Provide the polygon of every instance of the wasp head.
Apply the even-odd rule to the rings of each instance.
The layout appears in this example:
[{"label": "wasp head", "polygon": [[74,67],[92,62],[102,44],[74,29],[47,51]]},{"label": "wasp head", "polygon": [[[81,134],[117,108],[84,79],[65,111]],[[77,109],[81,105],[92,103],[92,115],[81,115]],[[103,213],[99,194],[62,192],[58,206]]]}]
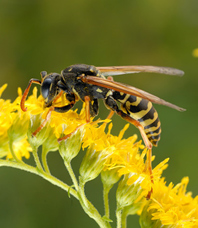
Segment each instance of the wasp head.
[{"label": "wasp head", "polygon": [[48,74],[47,73],[46,71],[42,71],[41,74],[42,79],[41,84],[41,93],[43,97],[45,100],[45,107],[49,107],[51,106],[53,101],[56,97],[59,94],[60,90],[57,84],[61,79],[61,75],[56,73],[52,73]]}]

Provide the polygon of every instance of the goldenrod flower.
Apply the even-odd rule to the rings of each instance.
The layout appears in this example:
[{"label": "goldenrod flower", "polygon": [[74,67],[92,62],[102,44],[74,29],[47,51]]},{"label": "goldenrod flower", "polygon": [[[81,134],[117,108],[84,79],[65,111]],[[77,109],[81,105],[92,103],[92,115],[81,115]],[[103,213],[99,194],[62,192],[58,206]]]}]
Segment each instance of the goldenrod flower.
[{"label": "goldenrod flower", "polygon": [[[185,227],[193,228],[198,227],[198,197],[193,198],[191,193],[186,193],[188,178],[184,178],[181,183],[174,187],[172,183],[167,187],[163,177],[161,178],[163,170],[167,168],[168,159],[166,159],[156,166],[153,170],[152,176],[154,183],[151,180],[151,175],[147,168],[146,155],[148,151],[143,145],[141,141],[137,141],[137,134],[127,138],[122,137],[129,126],[127,123],[117,136],[112,135],[111,132],[113,125],[109,119],[105,120],[95,120],[91,119],[90,123],[86,123],[86,118],[84,105],[79,115],[75,109],[64,113],[59,113],[43,107],[44,101],[43,96],[37,96],[37,88],[33,88],[33,94],[28,97],[25,103],[28,111],[22,112],[19,105],[22,97],[22,92],[20,88],[18,90],[18,96],[14,102],[7,100],[0,99],[0,165],[5,165],[3,158],[7,158],[8,165],[26,170],[39,175],[69,192],[77,198],[88,215],[92,218],[102,227],[110,227],[108,196],[110,190],[113,185],[120,180],[116,194],[117,207],[116,214],[118,221],[118,227],[121,227],[121,216],[123,220],[130,214],[139,214],[141,218],[140,221],[142,228],[150,227],[154,228],[163,227],[169,228],[176,227]],[[87,199],[84,191],[85,183],[96,178],[100,173],[101,175],[104,191],[105,217],[100,216],[98,212],[92,204]],[[47,162],[47,152],[58,150],[60,154],[73,182],[71,187],[51,175]],[[71,167],[71,160],[78,155],[80,148],[86,150],[85,155],[79,169],[80,178],[77,179]],[[35,160],[36,168],[21,162],[23,157],[29,159],[31,150]],[[68,103],[64,97],[59,97],[55,102],[54,106],[64,106]],[[41,162],[36,149],[42,144],[42,162]],[[146,200],[146,195],[153,189],[150,200]],[[0,96],[1,96],[7,85],[0,87]],[[40,127],[44,120],[45,124],[42,129]],[[35,138],[31,134],[36,131]],[[47,114],[49,118],[46,119]]]},{"label": "goldenrod flower", "polygon": [[[32,151],[32,149],[27,141],[27,139],[25,138],[19,141],[15,141],[13,144],[13,149],[16,156],[19,160],[22,160],[22,157],[26,157],[24,158],[29,159],[30,155],[30,153],[28,152]],[[13,157],[11,153],[10,152],[7,154],[7,158],[9,159],[12,159]]]},{"label": "goldenrod flower", "polygon": [[[21,161],[22,157],[29,158],[29,153],[32,149],[30,147],[28,142],[27,141],[27,135],[26,135],[29,123],[29,119],[26,114],[22,113],[16,101],[12,103],[11,104],[10,100],[6,100],[0,99],[0,157],[4,157],[5,155],[8,159],[12,159],[13,157],[12,151],[15,153],[16,157]],[[6,84],[0,88],[0,97],[5,89],[7,86]]]},{"label": "goldenrod flower", "polygon": [[[0,136],[3,135],[4,135],[8,132],[7,131],[12,124],[13,120],[12,115],[13,117],[12,111],[13,113],[13,107],[10,101],[11,100],[6,100],[0,99]],[[0,88],[0,98],[2,94],[5,89],[6,89],[7,85],[8,84],[6,84],[1,87]]]},{"label": "goldenrod flower", "polygon": [[178,228],[182,227],[189,228],[194,228],[198,227],[198,196],[193,198],[191,192],[186,192],[187,185],[189,181],[188,177],[184,177],[181,182],[174,187],[172,182],[167,187],[163,177],[154,184],[152,199],[147,203],[141,216],[142,227],[162,227],[171,228],[173,227]]}]

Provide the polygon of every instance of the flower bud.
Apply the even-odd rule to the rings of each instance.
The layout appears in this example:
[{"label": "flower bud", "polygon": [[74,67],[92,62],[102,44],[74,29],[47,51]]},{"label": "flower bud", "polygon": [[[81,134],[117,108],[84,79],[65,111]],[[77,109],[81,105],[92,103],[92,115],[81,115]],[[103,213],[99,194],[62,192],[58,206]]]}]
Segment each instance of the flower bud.
[{"label": "flower bud", "polygon": [[54,129],[49,126],[48,129],[49,127],[48,132],[48,136],[47,138],[44,142],[42,146],[44,151],[57,151],[59,147],[59,144],[54,132]]},{"label": "flower bud", "polygon": [[[131,210],[134,214],[135,213],[141,208],[141,203],[139,203],[140,200],[144,201],[143,191],[140,184],[140,182],[142,181],[138,180],[140,177],[132,184],[130,185],[127,184],[128,179],[128,175],[125,175],[123,179],[119,182],[118,188],[116,194],[117,204],[118,206],[118,210],[124,209],[126,207],[130,206]],[[131,211],[130,213],[132,213]]]},{"label": "flower bud", "polygon": [[9,140],[13,142],[15,141],[19,141],[25,138],[27,134],[29,123],[29,115],[25,113],[20,112],[19,114],[19,112],[14,115],[16,116],[13,116],[14,119],[12,124],[8,130],[8,132]]},{"label": "flower bud", "polygon": [[120,177],[118,173],[118,168],[113,168],[115,169],[111,169],[109,170],[107,169],[102,171],[101,174],[101,178],[103,185],[104,185],[110,188],[116,183],[119,181]]},{"label": "flower bud", "polygon": [[77,156],[80,150],[82,141],[82,129],[79,129],[73,133],[72,134],[72,135],[65,140],[61,141],[59,148],[59,150],[60,154],[65,161],[70,162],[71,162],[72,159]]},{"label": "flower bud", "polygon": [[31,115],[30,119],[30,123],[29,128],[27,133],[28,139],[29,142],[32,148],[37,148],[44,143],[44,142],[48,137],[49,133],[49,129],[51,129],[47,126],[49,125],[48,123],[34,136],[32,135],[41,125],[43,121],[43,120],[40,114],[38,115]]},{"label": "flower bud", "polygon": [[[152,217],[152,213],[156,212],[155,211],[154,209],[149,210],[149,214],[148,211],[148,209],[150,205],[150,202],[147,202],[147,204],[142,211],[140,218],[140,222],[141,228],[160,228],[164,227],[161,222],[160,220],[153,220]],[[164,226],[166,227],[168,228],[168,226]],[[170,227],[172,227],[171,225]]]},{"label": "flower bud", "polygon": [[90,146],[87,150],[86,154],[84,157],[79,170],[82,182],[85,183],[94,179],[100,174],[104,167],[106,158],[107,156],[104,151],[95,151],[93,146]]}]

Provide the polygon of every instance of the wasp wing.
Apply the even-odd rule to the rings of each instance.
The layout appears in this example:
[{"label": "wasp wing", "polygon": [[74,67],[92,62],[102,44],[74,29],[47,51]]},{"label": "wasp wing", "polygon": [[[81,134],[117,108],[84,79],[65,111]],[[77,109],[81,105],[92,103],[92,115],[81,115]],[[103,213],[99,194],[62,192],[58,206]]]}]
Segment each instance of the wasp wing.
[{"label": "wasp wing", "polygon": [[170,107],[179,111],[185,111],[185,109],[184,109],[166,101],[156,96],[137,88],[121,83],[113,81],[99,77],[93,76],[83,76],[82,79],[82,81],[87,83],[103,87],[114,90],[120,92],[128,94],[135,96],[151,101],[151,102],[163,105]]},{"label": "wasp wing", "polygon": [[185,73],[184,72],[178,69],[167,67],[149,66],[109,66],[107,67],[95,67],[105,76],[126,74],[135,73],[145,72],[158,73],[162,74],[175,75],[181,76]]}]

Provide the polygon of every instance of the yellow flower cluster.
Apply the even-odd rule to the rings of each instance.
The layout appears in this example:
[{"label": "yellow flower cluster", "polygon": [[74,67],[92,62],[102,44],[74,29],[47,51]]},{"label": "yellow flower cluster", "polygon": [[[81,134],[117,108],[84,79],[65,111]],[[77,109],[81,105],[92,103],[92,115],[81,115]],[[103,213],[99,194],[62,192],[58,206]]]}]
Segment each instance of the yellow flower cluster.
[{"label": "yellow flower cluster", "polygon": [[[6,156],[7,158],[12,159],[14,154],[15,155],[17,159],[21,160],[23,158],[21,157],[29,158],[30,154],[29,155],[29,151],[33,151],[32,150],[27,141],[27,132],[29,120],[29,116],[28,116],[21,111],[18,105],[18,97],[12,104],[10,100],[6,100],[0,99],[0,156],[1,158]],[[5,83],[0,89],[0,98],[5,88],[6,90],[7,85]]]},{"label": "yellow flower cluster", "polygon": [[[137,136],[134,135],[126,139],[122,137],[129,126],[128,123],[121,131],[118,136],[112,136],[111,131],[113,126],[110,120],[96,120],[86,124],[85,111],[84,107],[78,115],[77,110],[71,110],[65,113],[58,113],[52,110],[50,118],[46,125],[34,138],[31,134],[39,127],[49,112],[49,108],[43,108],[44,101],[42,96],[37,97],[37,88],[33,88],[33,94],[29,96],[25,104],[27,108],[27,112],[22,112],[20,108],[20,103],[22,96],[22,92],[20,88],[18,90],[18,96],[12,104],[9,100],[0,99],[0,158],[14,159],[22,160],[23,156],[28,159],[35,143],[38,146],[42,144],[46,151],[59,149],[62,157],[69,160],[73,159],[78,153],[81,144],[83,149],[88,148],[80,169],[81,179],[85,182],[93,179],[102,172],[103,185],[106,182],[113,183],[117,182],[121,176],[125,177],[119,183],[117,194],[117,199],[119,210],[126,210],[130,213],[137,213],[141,215],[141,227],[198,227],[198,197],[193,199],[190,193],[186,193],[186,188],[188,179],[184,178],[181,183],[174,187],[171,183],[168,187],[161,176],[163,171],[167,166],[168,159],[166,159],[153,169],[153,176],[154,184],[152,184],[150,174],[147,169],[146,156],[147,150],[141,143],[141,141],[137,142]],[[70,144],[58,143],[58,139],[71,133]],[[67,104],[66,98],[61,97],[56,102],[55,106],[63,106]],[[146,200],[146,196],[151,189],[154,189],[150,200]],[[0,97],[7,86],[5,85],[0,88]],[[70,155],[66,154],[73,149]]]},{"label": "yellow flower cluster", "polygon": [[144,209],[142,213],[141,218],[142,227],[163,227],[170,228],[174,227],[183,228],[183,227],[188,228],[194,228],[198,227],[198,195],[194,199],[191,192],[186,192],[187,185],[189,181],[188,177],[184,177],[181,182],[174,187],[173,183],[170,183],[167,187],[164,178],[162,178],[157,182],[155,183],[152,198],[147,204]]}]

